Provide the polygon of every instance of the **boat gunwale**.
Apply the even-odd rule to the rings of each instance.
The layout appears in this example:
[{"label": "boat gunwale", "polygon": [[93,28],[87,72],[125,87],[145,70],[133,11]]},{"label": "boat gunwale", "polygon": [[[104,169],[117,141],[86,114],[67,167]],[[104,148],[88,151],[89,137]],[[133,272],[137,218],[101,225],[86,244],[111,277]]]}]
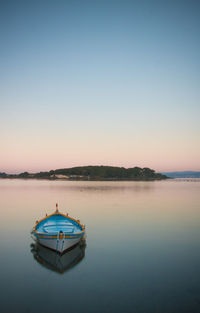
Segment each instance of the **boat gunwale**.
[{"label": "boat gunwale", "polygon": [[66,214],[60,213],[62,212],[57,211],[57,212],[52,213],[37,221],[36,222],[33,228],[33,233],[35,233],[35,235],[39,237],[40,236],[44,236],[44,235],[48,237],[50,236],[54,238],[57,238],[57,233],[55,236],[55,233],[51,233],[39,232],[36,230],[37,225],[46,219],[52,216],[57,215],[61,215],[75,222],[81,227],[82,230],[83,231],[72,234],[66,233],[68,232],[63,232],[64,237],[67,238],[74,238],[75,236],[79,236],[85,232],[85,225],[81,224],[80,221],[73,218]]}]

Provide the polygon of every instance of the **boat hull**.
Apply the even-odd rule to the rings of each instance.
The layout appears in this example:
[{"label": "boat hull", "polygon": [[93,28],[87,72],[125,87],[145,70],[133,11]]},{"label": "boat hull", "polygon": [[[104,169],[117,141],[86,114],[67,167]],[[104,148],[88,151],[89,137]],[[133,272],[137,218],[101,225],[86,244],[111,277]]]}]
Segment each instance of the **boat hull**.
[{"label": "boat hull", "polygon": [[62,253],[68,249],[74,246],[81,240],[82,236],[74,238],[66,238],[62,239],[52,238],[53,239],[47,238],[37,238],[38,242],[42,245],[56,251],[60,253]]}]

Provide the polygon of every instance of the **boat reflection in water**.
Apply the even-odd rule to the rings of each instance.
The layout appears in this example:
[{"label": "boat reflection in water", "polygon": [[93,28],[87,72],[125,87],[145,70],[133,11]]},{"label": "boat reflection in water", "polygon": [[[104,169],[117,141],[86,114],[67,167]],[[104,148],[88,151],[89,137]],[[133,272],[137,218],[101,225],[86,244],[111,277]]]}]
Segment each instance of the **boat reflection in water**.
[{"label": "boat reflection in water", "polygon": [[57,272],[61,274],[68,270],[72,268],[76,265],[84,258],[85,254],[86,243],[85,239],[82,239],[77,245],[67,250],[62,254],[60,254],[55,251],[45,247],[41,245],[36,241],[36,242],[31,244],[31,253],[32,251],[34,257],[37,261],[39,263],[49,269]]}]

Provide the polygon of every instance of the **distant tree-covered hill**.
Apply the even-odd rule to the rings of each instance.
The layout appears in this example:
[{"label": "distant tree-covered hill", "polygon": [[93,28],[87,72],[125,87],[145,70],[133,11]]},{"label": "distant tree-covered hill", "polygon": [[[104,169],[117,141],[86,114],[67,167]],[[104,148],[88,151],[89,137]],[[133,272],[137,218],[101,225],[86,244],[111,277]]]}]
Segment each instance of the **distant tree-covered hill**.
[{"label": "distant tree-covered hill", "polygon": [[23,178],[58,179],[81,180],[160,180],[169,178],[165,175],[158,173],[151,169],[146,167],[144,168],[136,167],[130,168],[107,166],[80,166],[82,167],[77,167],[60,169],[52,170],[48,172],[42,172],[31,174],[27,172],[15,175],[8,175],[4,173],[0,173],[0,177],[5,178]]}]

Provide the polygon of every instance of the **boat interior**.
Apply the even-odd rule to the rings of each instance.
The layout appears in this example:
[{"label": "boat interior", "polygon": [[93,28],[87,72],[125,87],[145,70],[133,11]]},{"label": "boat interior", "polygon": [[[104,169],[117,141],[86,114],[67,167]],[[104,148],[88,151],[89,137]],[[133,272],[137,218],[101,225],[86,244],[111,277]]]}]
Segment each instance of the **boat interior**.
[{"label": "boat interior", "polygon": [[47,233],[56,233],[60,232],[67,233],[77,233],[81,231],[82,231],[82,229],[80,225],[75,221],[71,220],[71,219],[59,214],[58,214],[48,217],[37,224],[36,229],[38,232]]}]

